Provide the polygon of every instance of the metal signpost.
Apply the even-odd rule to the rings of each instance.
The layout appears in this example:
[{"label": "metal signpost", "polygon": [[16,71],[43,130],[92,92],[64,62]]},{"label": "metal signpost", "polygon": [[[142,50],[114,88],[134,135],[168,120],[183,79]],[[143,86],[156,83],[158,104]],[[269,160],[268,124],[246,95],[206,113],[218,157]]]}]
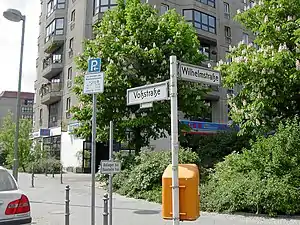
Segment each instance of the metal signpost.
[{"label": "metal signpost", "polygon": [[99,93],[103,93],[104,89],[104,73],[101,73],[101,59],[99,58],[88,59],[88,72],[85,76],[84,83],[84,93],[87,94],[92,94],[93,96],[93,102],[92,125],[92,134],[91,157],[91,173],[92,177],[91,186],[91,225],[95,225],[95,179],[96,147],[95,143],[96,135],[96,94]]},{"label": "metal signpost", "polygon": [[[140,104],[140,108],[147,108],[152,107],[154,101],[166,100],[170,99],[171,107],[171,140],[172,162],[172,203],[173,225],[179,225],[180,221],[179,202],[179,191],[178,168],[178,153],[179,149],[178,134],[178,97],[177,82],[178,78],[182,80],[193,82],[202,83],[210,85],[220,85],[221,78],[219,72],[217,71],[206,68],[177,61],[177,56],[170,56],[170,80],[159,83],[138,87],[127,90],[127,105],[135,105]],[[170,96],[168,94],[168,87]]]}]

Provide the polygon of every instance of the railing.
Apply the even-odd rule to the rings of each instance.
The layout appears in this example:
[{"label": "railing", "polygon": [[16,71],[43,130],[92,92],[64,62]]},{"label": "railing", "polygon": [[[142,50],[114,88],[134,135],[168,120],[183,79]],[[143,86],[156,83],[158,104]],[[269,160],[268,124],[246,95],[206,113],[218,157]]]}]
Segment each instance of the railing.
[{"label": "railing", "polygon": [[62,63],[63,55],[61,54],[54,54],[48,58],[44,59],[43,62],[43,69],[45,69],[49,66],[53,64],[60,64]]},{"label": "railing", "polygon": [[40,90],[40,96],[42,97],[50,93],[56,92],[60,92],[62,89],[62,83],[60,82],[52,82],[54,83],[43,84]]}]

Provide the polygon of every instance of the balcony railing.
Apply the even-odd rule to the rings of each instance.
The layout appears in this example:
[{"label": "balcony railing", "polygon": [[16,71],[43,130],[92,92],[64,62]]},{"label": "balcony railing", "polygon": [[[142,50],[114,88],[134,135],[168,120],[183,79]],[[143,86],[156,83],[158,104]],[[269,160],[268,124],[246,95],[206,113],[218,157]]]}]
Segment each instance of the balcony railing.
[{"label": "balcony railing", "polygon": [[47,105],[51,104],[60,100],[62,96],[62,83],[58,82],[54,82],[54,83],[43,84],[39,92],[40,96],[41,96],[41,100],[42,104],[46,104]]},{"label": "balcony railing", "polygon": [[61,64],[62,62],[63,57],[62,54],[53,54],[52,56],[48,58],[43,60],[43,69],[45,69],[49,66],[53,64]]}]

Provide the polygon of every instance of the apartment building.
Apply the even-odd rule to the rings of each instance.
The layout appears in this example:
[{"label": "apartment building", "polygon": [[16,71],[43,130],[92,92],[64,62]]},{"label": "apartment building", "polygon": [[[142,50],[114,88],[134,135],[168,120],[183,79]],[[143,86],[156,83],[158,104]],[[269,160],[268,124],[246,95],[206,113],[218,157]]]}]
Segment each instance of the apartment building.
[{"label": "apartment building", "polygon": [[[70,131],[79,124],[72,120],[68,111],[72,105],[77,104],[77,99],[71,91],[73,80],[76,74],[74,57],[83,51],[82,41],[86,38],[92,38],[92,25],[100,19],[104,12],[116,6],[116,0],[41,0],[41,14],[39,19],[40,29],[38,40],[38,57],[36,62],[37,74],[35,85],[34,123],[35,137],[43,137],[43,142],[51,152],[56,152],[57,158],[61,159],[64,167],[80,167],[79,163],[75,156],[79,150],[90,148],[90,143],[70,135]],[[201,43],[200,50],[209,58],[202,66],[214,66],[219,59],[224,59],[229,49],[229,45],[234,45],[243,39],[248,43],[249,35],[232,19],[238,9],[242,9],[251,3],[247,0],[148,0],[147,2],[153,5],[163,13],[170,9],[176,8],[177,12],[183,15],[187,21],[193,25],[199,34],[199,39]],[[207,101],[212,110],[211,114],[199,119],[223,124],[228,122],[227,92],[233,90],[227,90],[221,87],[216,87],[207,97]],[[156,142],[159,147],[164,146],[165,140]]]},{"label": "apartment building", "polygon": [[[12,113],[13,119],[15,122],[16,118],[17,98],[17,92],[13,91],[4,91],[0,93],[0,125],[2,124],[2,120],[10,113]],[[21,92],[20,98],[21,98],[20,118],[25,119],[32,119],[33,117],[33,111],[34,93],[26,92]]]}]

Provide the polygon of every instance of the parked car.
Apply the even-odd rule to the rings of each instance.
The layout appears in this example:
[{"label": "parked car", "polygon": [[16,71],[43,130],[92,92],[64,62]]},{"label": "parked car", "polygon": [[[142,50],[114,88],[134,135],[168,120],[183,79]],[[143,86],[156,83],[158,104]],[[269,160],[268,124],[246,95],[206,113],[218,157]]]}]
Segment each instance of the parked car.
[{"label": "parked car", "polygon": [[20,190],[16,181],[13,177],[8,170],[0,166],[0,225],[30,225],[32,220],[31,216],[30,207],[30,203],[28,197]]}]

